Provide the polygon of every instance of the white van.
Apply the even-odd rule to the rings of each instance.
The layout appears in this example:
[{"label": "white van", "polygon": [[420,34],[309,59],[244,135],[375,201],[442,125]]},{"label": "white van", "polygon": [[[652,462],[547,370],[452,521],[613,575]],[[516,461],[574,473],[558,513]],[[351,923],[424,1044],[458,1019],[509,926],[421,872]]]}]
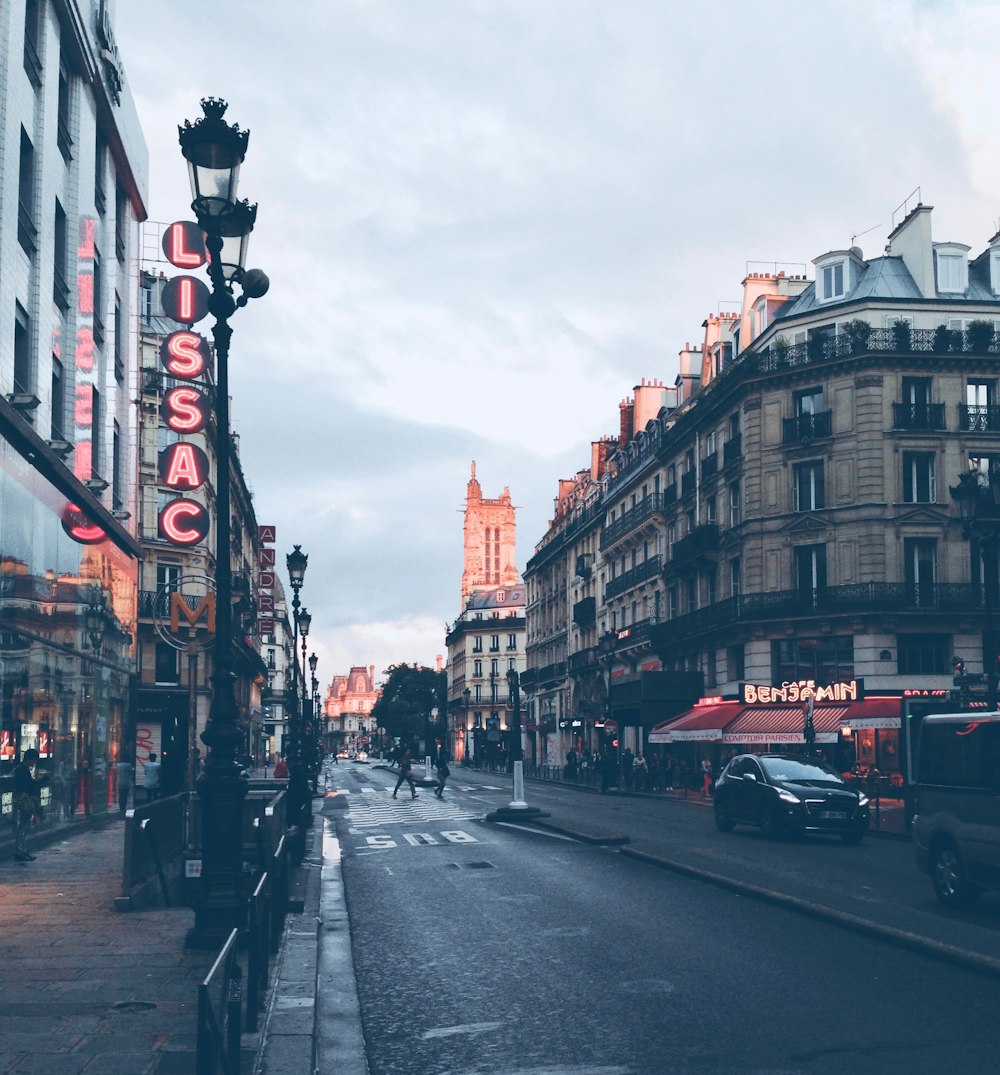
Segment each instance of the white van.
[{"label": "white van", "polygon": [[921,723],[917,751],[913,832],[918,867],[930,875],[937,898],[948,907],[971,906],[984,889],[1000,889],[1000,712],[961,713],[927,715]]}]

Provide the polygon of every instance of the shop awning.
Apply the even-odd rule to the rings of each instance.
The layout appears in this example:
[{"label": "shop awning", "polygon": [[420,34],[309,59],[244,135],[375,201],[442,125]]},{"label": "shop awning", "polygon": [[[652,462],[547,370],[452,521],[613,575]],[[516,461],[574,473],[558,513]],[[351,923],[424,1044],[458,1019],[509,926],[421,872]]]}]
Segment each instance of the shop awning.
[{"label": "shop awning", "polygon": [[901,721],[901,699],[897,697],[870,697],[849,706],[845,723],[855,730],[886,729],[899,730]]},{"label": "shop awning", "polygon": [[[727,727],[722,737],[723,743],[794,743],[803,744],[804,713],[801,705],[788,706],[760,706],[746,707],[738,718]],[[837,743],[840,725],[849,710],[850,706],[816,706],[813,715],[813,722],[816,733],[816,741],[822,743]]]},{"label": "shop awning", "polygon": [[722,703],[717,705],[697,706],[680,716],[652,727],[648,737],[648,742],[654,744],[691,741],[719,741],[722,737],[723,731],[729,723],[736,719],[745,708],[741,702]]}]

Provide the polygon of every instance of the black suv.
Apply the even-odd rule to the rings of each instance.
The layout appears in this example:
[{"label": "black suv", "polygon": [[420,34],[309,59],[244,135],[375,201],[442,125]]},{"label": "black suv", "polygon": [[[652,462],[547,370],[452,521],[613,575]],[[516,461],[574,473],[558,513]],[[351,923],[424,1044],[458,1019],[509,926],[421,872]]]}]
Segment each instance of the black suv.
[{"label": "black suv", "polygon": [[847,843],[860,843],[869,825],[868,798],[864,793],[848,785],[842,777],[822,760],[802,755],[784,754],[744,754],[730,760],[716,781],[714,806],[716,825],[720,831],[729,832],[738,823],[758,826],[767,838],[776,839],[784,832],[815,832],[837,834]]}]

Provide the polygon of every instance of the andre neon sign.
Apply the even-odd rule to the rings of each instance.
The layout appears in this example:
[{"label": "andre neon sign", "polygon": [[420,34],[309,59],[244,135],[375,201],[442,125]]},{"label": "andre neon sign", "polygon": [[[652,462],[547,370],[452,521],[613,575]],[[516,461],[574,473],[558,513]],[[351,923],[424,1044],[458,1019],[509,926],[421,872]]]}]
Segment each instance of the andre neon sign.
[{"label": "andre neon sign", "polygon": [[[168,542],[181,546],[192,546],[206,539],[210,524],[209,512],[202,504],[186,495],[200,488],[208,479],[209,460],[203,449],[190,441],[179,440],[163,449],[158,458],[159,477],[162,484],[180,495],[163,507],[158,516],[159,534]],[[207,286],[195,277],[183,275],[170,280],[164,287],[160,303],[166,316],[188,327],[168,335],[160,347],[161,366],[174,378],[191,382],[203,377],[211,360],[208,341],[190,327],[208,314],[209,292]],[[177,434],[188,435],[202,432],[207,424],[210,407],[206,394],[192,383],[171,388],[164,396],[162,417],[167,427]],[[168,260],[178,268],[191,269],[205,265],[207,258],[203,235],[195,223],[183,221],[168,225],[163,238],[163,250]]]}]

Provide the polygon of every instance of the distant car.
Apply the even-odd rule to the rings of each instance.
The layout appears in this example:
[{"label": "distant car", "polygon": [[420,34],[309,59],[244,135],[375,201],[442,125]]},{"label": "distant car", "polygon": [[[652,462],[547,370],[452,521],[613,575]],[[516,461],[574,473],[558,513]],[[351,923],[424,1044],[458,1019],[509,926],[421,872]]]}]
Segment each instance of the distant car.
[{"label": "distant car", "polygon": [[360,762],[368,762],[369,756],[366,751],[362,751],[357,753],[357,760]]},{"label": "distant car", "polygon": [[835,770],[819,759],[794,754],[744,754],[731,759],[716,781],[714,797],[715,822],[719,831],[728,832],[737,824],[757,825],[768,839],[777,839],[783,832],[837,834],[847,843],[860,843],[869,826],[869,800],[863,791],[847,783]]},{"label": "distant car", "polygon": [[340,751],[335,755],[339,759],[348,759],[348,751]]}]

